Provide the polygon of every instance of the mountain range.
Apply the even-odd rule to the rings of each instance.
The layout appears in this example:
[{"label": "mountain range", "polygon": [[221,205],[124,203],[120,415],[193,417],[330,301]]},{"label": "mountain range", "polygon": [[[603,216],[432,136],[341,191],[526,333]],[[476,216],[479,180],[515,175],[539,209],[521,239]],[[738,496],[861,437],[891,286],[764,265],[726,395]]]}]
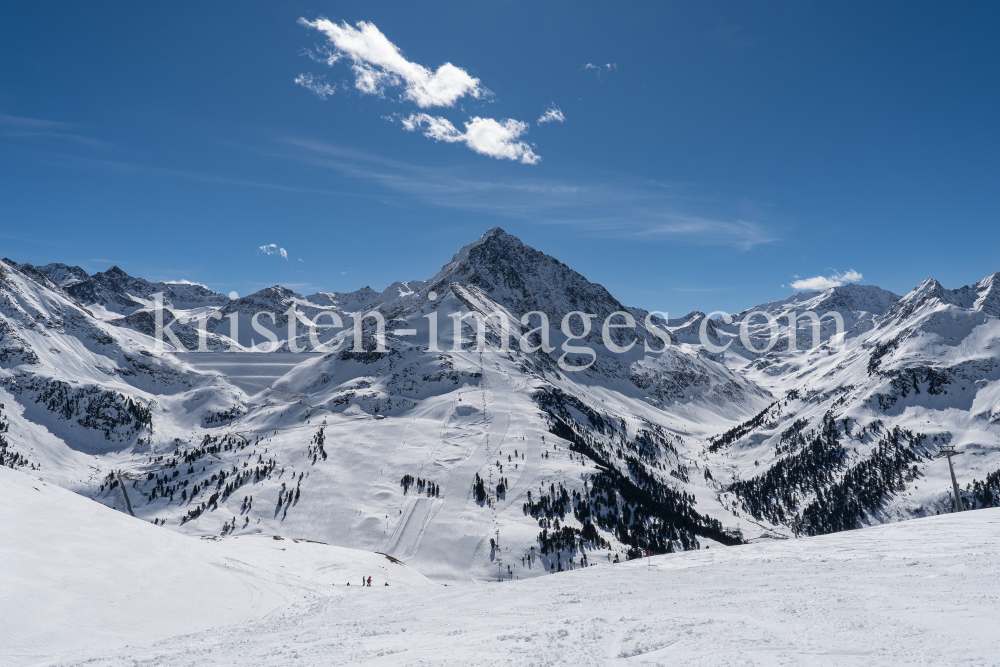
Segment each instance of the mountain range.
[{"label": "mountain range", "polygon": [[[496,227],[459,252],[431,279],[394,283],[384,290],[301,295],[277,285],[235,300],[197,284],[148,282],[116,267],[91,275],[62,263],[37,266],[0,262],[0,465],[28,470],[50,482],[172,530],[199,535],[279,534],[385,553],[439,582],[529,577],[579,567],[593,558],[633,557],[762,539],[783,539],[954,511],[948,462],[937,455],[944,444],[963,453],[953,459],[966,508],[1000,505],[1000,273],[952,291],[929,278],[903,297],[870,285],[846,285],[749,308],[729,318],[695,311],[675,320],[621,304],[603,287]],[[575,343],[593,349],[591,365],[573,371],[559,362],[568,343],[561,321],[573,312],[593,313],[593,328]],[[154,300],[162,293],[164,316],[187,351],[156,345]],[[384,349],[366,318],[361,350],[353,345],[354,318],[377,312],[386,320]],[[614,353],[603,345],[601,325],[612,313],[628,313],[635,327],[611,329],[607,335],[627,352]],[[326,324],[313,334],[289,318],[290,308]],[[551,350],[527,351],[520,338],[537,346],[545,314]],[[474,316],[458,322],[449,315],[477,313],[485,318],[481,337]],[[249,351],[266,343],[263,330],[274,338],[271,355]],[[569,366],[591,361],[587,354],[567,355]],[[806,311],[827,315],[815,326]],[[506,316],[511,329],[503,331],[496,314]]]}]

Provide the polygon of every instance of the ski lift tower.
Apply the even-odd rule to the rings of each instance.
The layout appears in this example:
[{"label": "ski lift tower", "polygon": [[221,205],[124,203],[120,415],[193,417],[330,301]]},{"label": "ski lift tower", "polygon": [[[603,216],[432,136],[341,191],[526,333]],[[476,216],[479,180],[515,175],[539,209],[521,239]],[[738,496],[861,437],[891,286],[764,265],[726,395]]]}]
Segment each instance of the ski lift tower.
[{"label": "ski lift tower", "polygon": [[500,552],[500,546],[499,529],[497,529],[495,533],[496,548],[498,553],[497,559],[498,571],[498,582],[503,582],[502,571],[502,552]]},{"label": "ski lift tower", "polygon": [[953,487],[955,502],[955,511],[958,512],[964,511],[964,507],[956,477],[952,461],[952,457],[964,453],[955,450],[953,445],[947,444],[941,446],[937,454],[936,458],[940,458],[944,457],[948,459],[949,466]]}]

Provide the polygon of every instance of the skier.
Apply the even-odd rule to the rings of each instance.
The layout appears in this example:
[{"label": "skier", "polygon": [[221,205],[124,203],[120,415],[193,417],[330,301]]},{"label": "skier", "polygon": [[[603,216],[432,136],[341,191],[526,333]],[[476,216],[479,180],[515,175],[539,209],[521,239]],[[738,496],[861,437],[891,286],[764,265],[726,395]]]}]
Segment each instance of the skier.
[{"label": "skier", "polygon": [[367,580],[367,584],[369,588],[371,585],[371,577],[369,576]]}]

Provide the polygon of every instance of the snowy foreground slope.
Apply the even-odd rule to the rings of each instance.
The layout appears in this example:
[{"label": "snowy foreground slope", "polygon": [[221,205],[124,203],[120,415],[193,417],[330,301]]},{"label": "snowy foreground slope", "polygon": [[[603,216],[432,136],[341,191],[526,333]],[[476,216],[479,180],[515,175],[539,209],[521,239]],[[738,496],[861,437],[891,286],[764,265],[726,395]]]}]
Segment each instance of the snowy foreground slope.
[{"label": "snowy foreground slope", "polygon": [[[1000,638],[995,629],[1000,598],[1000,508],[945,515],[836,534],[671,554],[611,565],[601,562],[556,576],[481,586],[442,586],[374,553],[261,537],[208,540],[181,535],[117,513],[23,473],[0,469],[0,501],[5,539],[0,542],[0,665],[326,665],[996,665],[1000,659]],[[365,573],[374,576],[371,589],[357,586]]]},{"label": "snowy foreground slope", "polygon": [[267,536],[208,540],[185,536],[132,518],[22,472],[0,468],[0,528],[0,665],[30,665],[152,642],[173,636],[268,618],[315,590],[350,580],[357,586],[362,576],[372,576],[398,587],[433,585],[414,570],[374,553]]}]

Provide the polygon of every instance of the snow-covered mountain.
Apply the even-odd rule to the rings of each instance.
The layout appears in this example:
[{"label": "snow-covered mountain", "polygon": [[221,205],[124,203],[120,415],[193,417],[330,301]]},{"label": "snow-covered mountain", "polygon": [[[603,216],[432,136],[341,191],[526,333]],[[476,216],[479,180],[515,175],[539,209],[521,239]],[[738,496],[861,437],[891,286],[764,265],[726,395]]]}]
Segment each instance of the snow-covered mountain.
[{"label": "snow-covered mountain", "polygon": [[[726,319],[697,312],[669,322],[622,304],[601,286],[496,227],[460,251],[431,279],[395,283],[386,289],[304,295],[276,286],[234,300],[197,285],[147,282],[114,268],[94,275],[63,265],[0,264],[0,464],[29,469],[59,485],[177,531],[193,534],[281,534],[388,554],[441,582],[525,577],[573,568],[584,559],[659,553],[770,536],[826,532],[950,510],[948,462],[932,457],[945,442],[966,452],[954,460],[969,506],[1000,505],[1000,379],[997,275],[954,291],[927,280],[904,298],[872,286],[849,285],[774,301]],[[161,294],[174,332],[190,352],[154,344],[156,295]],[[611,314],[629,326],[606,331],[617,352],[604,345],[602,325]],[[580,316],[570,316],[570,340],[561,324],[573,311],[594,314],[587,336]],[[769,349],[767,314],[778,320],[780,336]],[[364,318],[363,346],[354,347],[354,323]],[[807,310],[824,316],[815,341]],[[794,347],[788,344],[788,316],[797,314]],[[384,342],[377,334],[375,312],[386,322]],[[291,311],[321,325],[310,331]]]},{"label": "snow-covered mountain", "polygon": [[[780,399],[755,418],[712,439],[705,460],[718,474],[723,502],[769,528],[789,527],[811,533],[849,529],[870,523],[953,511],[948,462],[934,457],[942,444],[951,444],[965,453],[954,459],[967,507],[995,506],[1000,500],[1000,410],[997,406],[1000,395],[1000,324],[996,314],[995,275],[973,285],[949,291],[930,278],[886,308],[886,299],[878,298],[870,317],[859,318],[840,340],[832,339],[813,349],[798,353],[777,349],[746,364],[742,372]],[[856,302],[850,302],[845,320],[857,313]]]},{"label": "snow-covered mountain", "polygon": [[36,269],[64,289],[77,301],[90,307],[101,306],[105,311],[122,315],[130,314],[143,307],[147,307],[153,294],[163,292],[165,302],[170,307],[184,310],[207,306],[220,306],[229,301],[228,297],[212,291],[205,286],[186,282],[153,282],[130,276],[116,266],[90,276],[79,267],[69,267],[64,264],[49,264]]},{"label": "snow-covered mountain", "polygon": [[[793,317],[795,321],[795,350],[808,349],[842,332],[846,332],[848,337],[858,336],[871,329],[900,299],[898,295],[874,286],[849,284],[817,292],[799,293],[778,301],[765,303],[728,316],[730,321],[718,316],[703,324],[706,313],[696,312],[677,320],[671,320],[669,328],[676,339],[698,345],[702,340],[701,329],[703,325],[710,346],[726,348],[725,355],[729,365],[741,366],[772,351],[788,351],[790,338],[786,335]],[[816,319],[810,318],[809,313],[815,314]]]}]

